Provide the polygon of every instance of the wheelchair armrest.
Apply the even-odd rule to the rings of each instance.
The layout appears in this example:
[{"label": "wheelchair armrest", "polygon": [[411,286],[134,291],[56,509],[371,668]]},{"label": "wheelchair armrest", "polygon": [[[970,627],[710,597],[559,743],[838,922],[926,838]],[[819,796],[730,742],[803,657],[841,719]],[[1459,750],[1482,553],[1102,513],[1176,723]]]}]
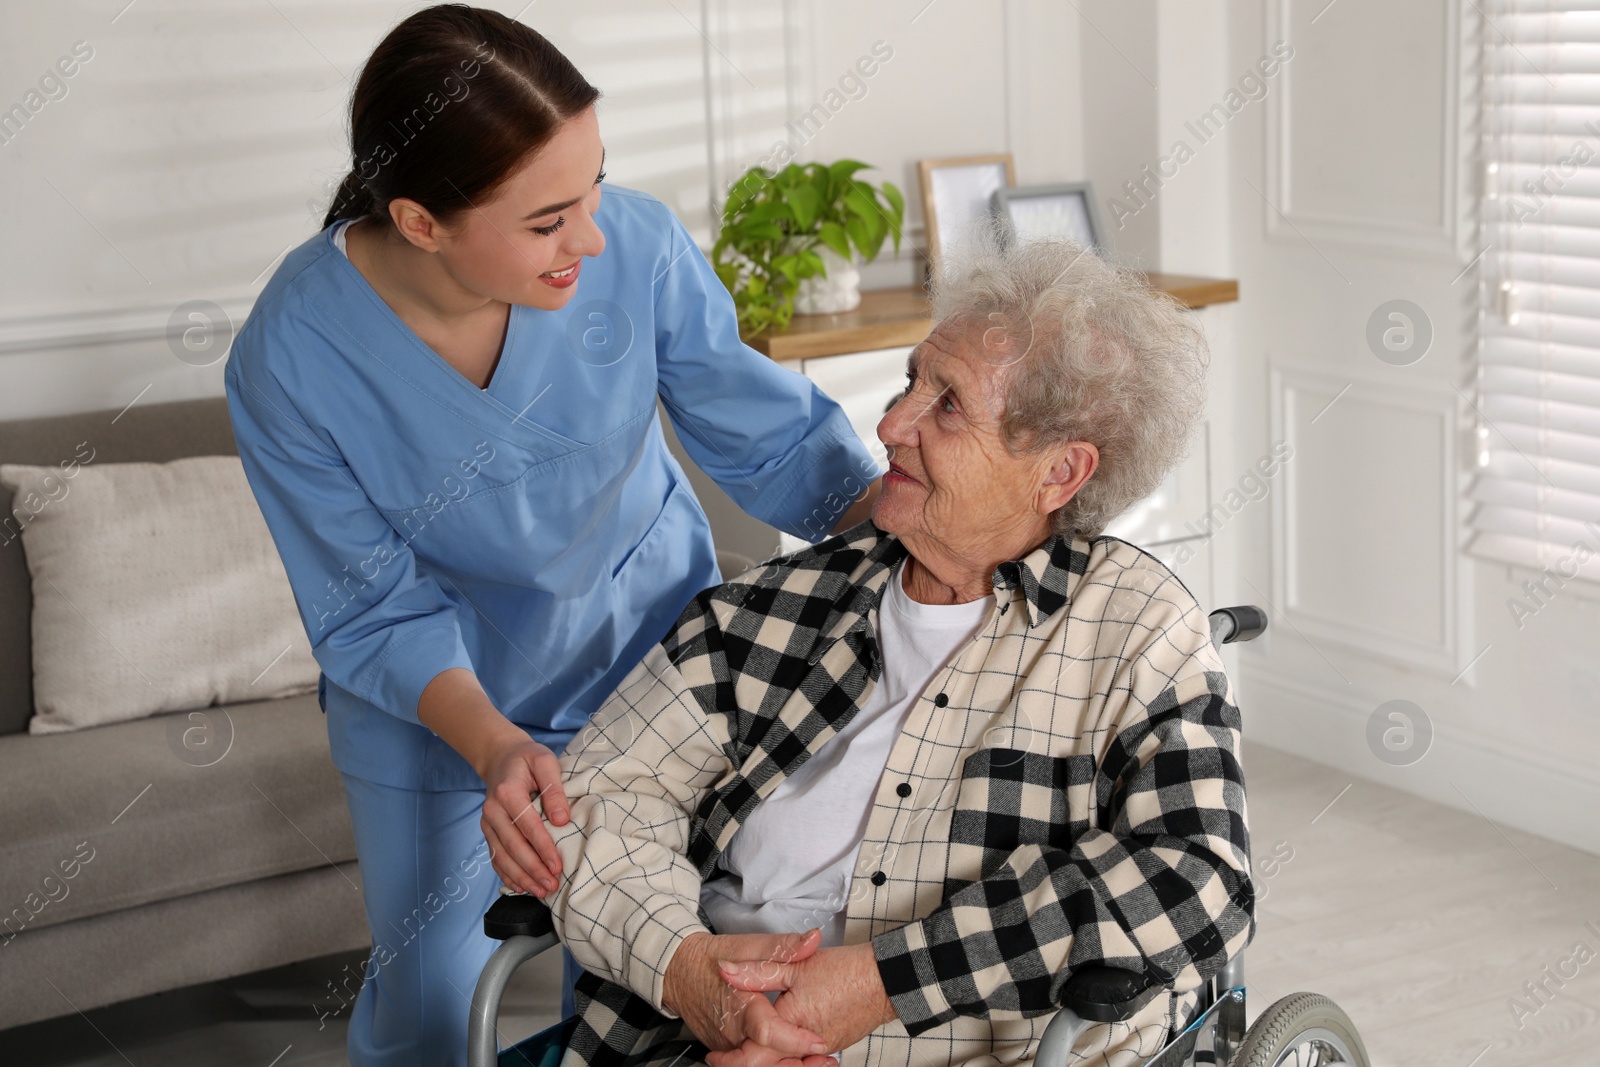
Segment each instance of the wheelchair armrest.
[{"label": "wheelchair armrest", "polygon": [[1140,973],[1103,965],[1093,965],[1078,969],[1069,976],[1059,996],[1060,1005],[1085,1020],[1104,1023],[1126,1020],[1150,1002],[1164,987]]},{"label": "wheelchair armrest", "polygon": [[553,922],[547,905],[538,897],[526,894],[501,894],[484,916],[484,931],[487,936],[502,941],[520,935],[538,937],[553,933]]}]

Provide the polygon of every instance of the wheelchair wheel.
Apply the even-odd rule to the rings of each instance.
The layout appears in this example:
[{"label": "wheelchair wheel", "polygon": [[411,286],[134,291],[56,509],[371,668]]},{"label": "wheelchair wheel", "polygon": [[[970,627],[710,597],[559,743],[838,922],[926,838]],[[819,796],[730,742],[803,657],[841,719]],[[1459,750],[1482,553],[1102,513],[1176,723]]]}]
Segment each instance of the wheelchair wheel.
[{"label": "wheelchair wheel", "polygon": [[1371,1067],[1366,1050],[1351,1020],[1333,1001],[1319,994],[1302,992],[1293,994],[1274,1003],[1250,1026],[1230,1067],[1321,1067],[1328,1064],[1347,1064],[1353,1067]]}]

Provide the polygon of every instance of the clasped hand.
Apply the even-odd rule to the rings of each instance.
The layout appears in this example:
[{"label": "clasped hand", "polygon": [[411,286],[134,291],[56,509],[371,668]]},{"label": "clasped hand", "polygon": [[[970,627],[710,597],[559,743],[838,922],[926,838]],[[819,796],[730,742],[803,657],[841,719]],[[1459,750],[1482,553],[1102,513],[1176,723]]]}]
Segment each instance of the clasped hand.
[{"label": "clasped hand", "polygon": [[[871,944],[820,949],[821,931],[814,929],[802,935],[714,935],[697,932],[682,941],[665,974],[664,1002],[709,1049],[709,1067],[837,1067],[837,1060],[827,1053],[842,1051],[896,1016],[879,976]],[[781,993],[774,1004],[765,997],[769,990]]]}]

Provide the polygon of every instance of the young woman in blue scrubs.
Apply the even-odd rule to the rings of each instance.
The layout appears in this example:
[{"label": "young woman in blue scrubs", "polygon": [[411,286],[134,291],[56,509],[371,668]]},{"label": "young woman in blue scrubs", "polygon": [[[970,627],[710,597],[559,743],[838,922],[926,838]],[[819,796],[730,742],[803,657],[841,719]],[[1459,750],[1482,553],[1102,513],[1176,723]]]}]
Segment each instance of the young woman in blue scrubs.
[{"label": "young woman in blue scrubs", "polygon": [[568,818],[555,758],[696,592],[720,580],[707,519],[665,442],[655,406],[659,397],[688,452],[750,515],[811,540],[821,514],[838,530],[864,518],[879,470],[838,407],[809,383],[740,343],[732,301],[679,220],[652,196],[611,186],[602,196],[603,147],[594,106],[598,93],[544,37],[492,11],[450,4],[414,13],[387,35],[364,66],[351,103],[353,168],[318,233],[290,252],[259,297],[230,351],[225,384],[241,459],[287,572],[322,674],[319,693],[352,818],[373,948],[349,1023],[348,1053],[354,1066],[463,1063],[469,995],[493,946],[480,923],[501,884],[543,896],[554,887],[561,862],[529,799],[538,793],[552,822]]}]

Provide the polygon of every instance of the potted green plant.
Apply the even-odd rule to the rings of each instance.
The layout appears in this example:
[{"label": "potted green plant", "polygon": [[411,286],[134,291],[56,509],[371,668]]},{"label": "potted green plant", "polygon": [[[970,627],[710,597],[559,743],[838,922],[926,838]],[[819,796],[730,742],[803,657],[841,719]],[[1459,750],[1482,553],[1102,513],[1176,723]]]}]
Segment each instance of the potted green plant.
[{"label": "potted green plant", "polygon": [[859,304],[859,278],[853,259],[873,260],[890,236],[898,253],[904,214],[904,199],[899,189],[887,180],[877,187],[854,176],[870,165],[847,159],[832,163],[790,164],[774,174],[755,166],[734,183],[724,209],[721,231],[710,255],[715,271],[735,300],[741,330],[748,334],[785,327],[796,310],[797,297],[802,312],[833,312],[849,310]]}]

